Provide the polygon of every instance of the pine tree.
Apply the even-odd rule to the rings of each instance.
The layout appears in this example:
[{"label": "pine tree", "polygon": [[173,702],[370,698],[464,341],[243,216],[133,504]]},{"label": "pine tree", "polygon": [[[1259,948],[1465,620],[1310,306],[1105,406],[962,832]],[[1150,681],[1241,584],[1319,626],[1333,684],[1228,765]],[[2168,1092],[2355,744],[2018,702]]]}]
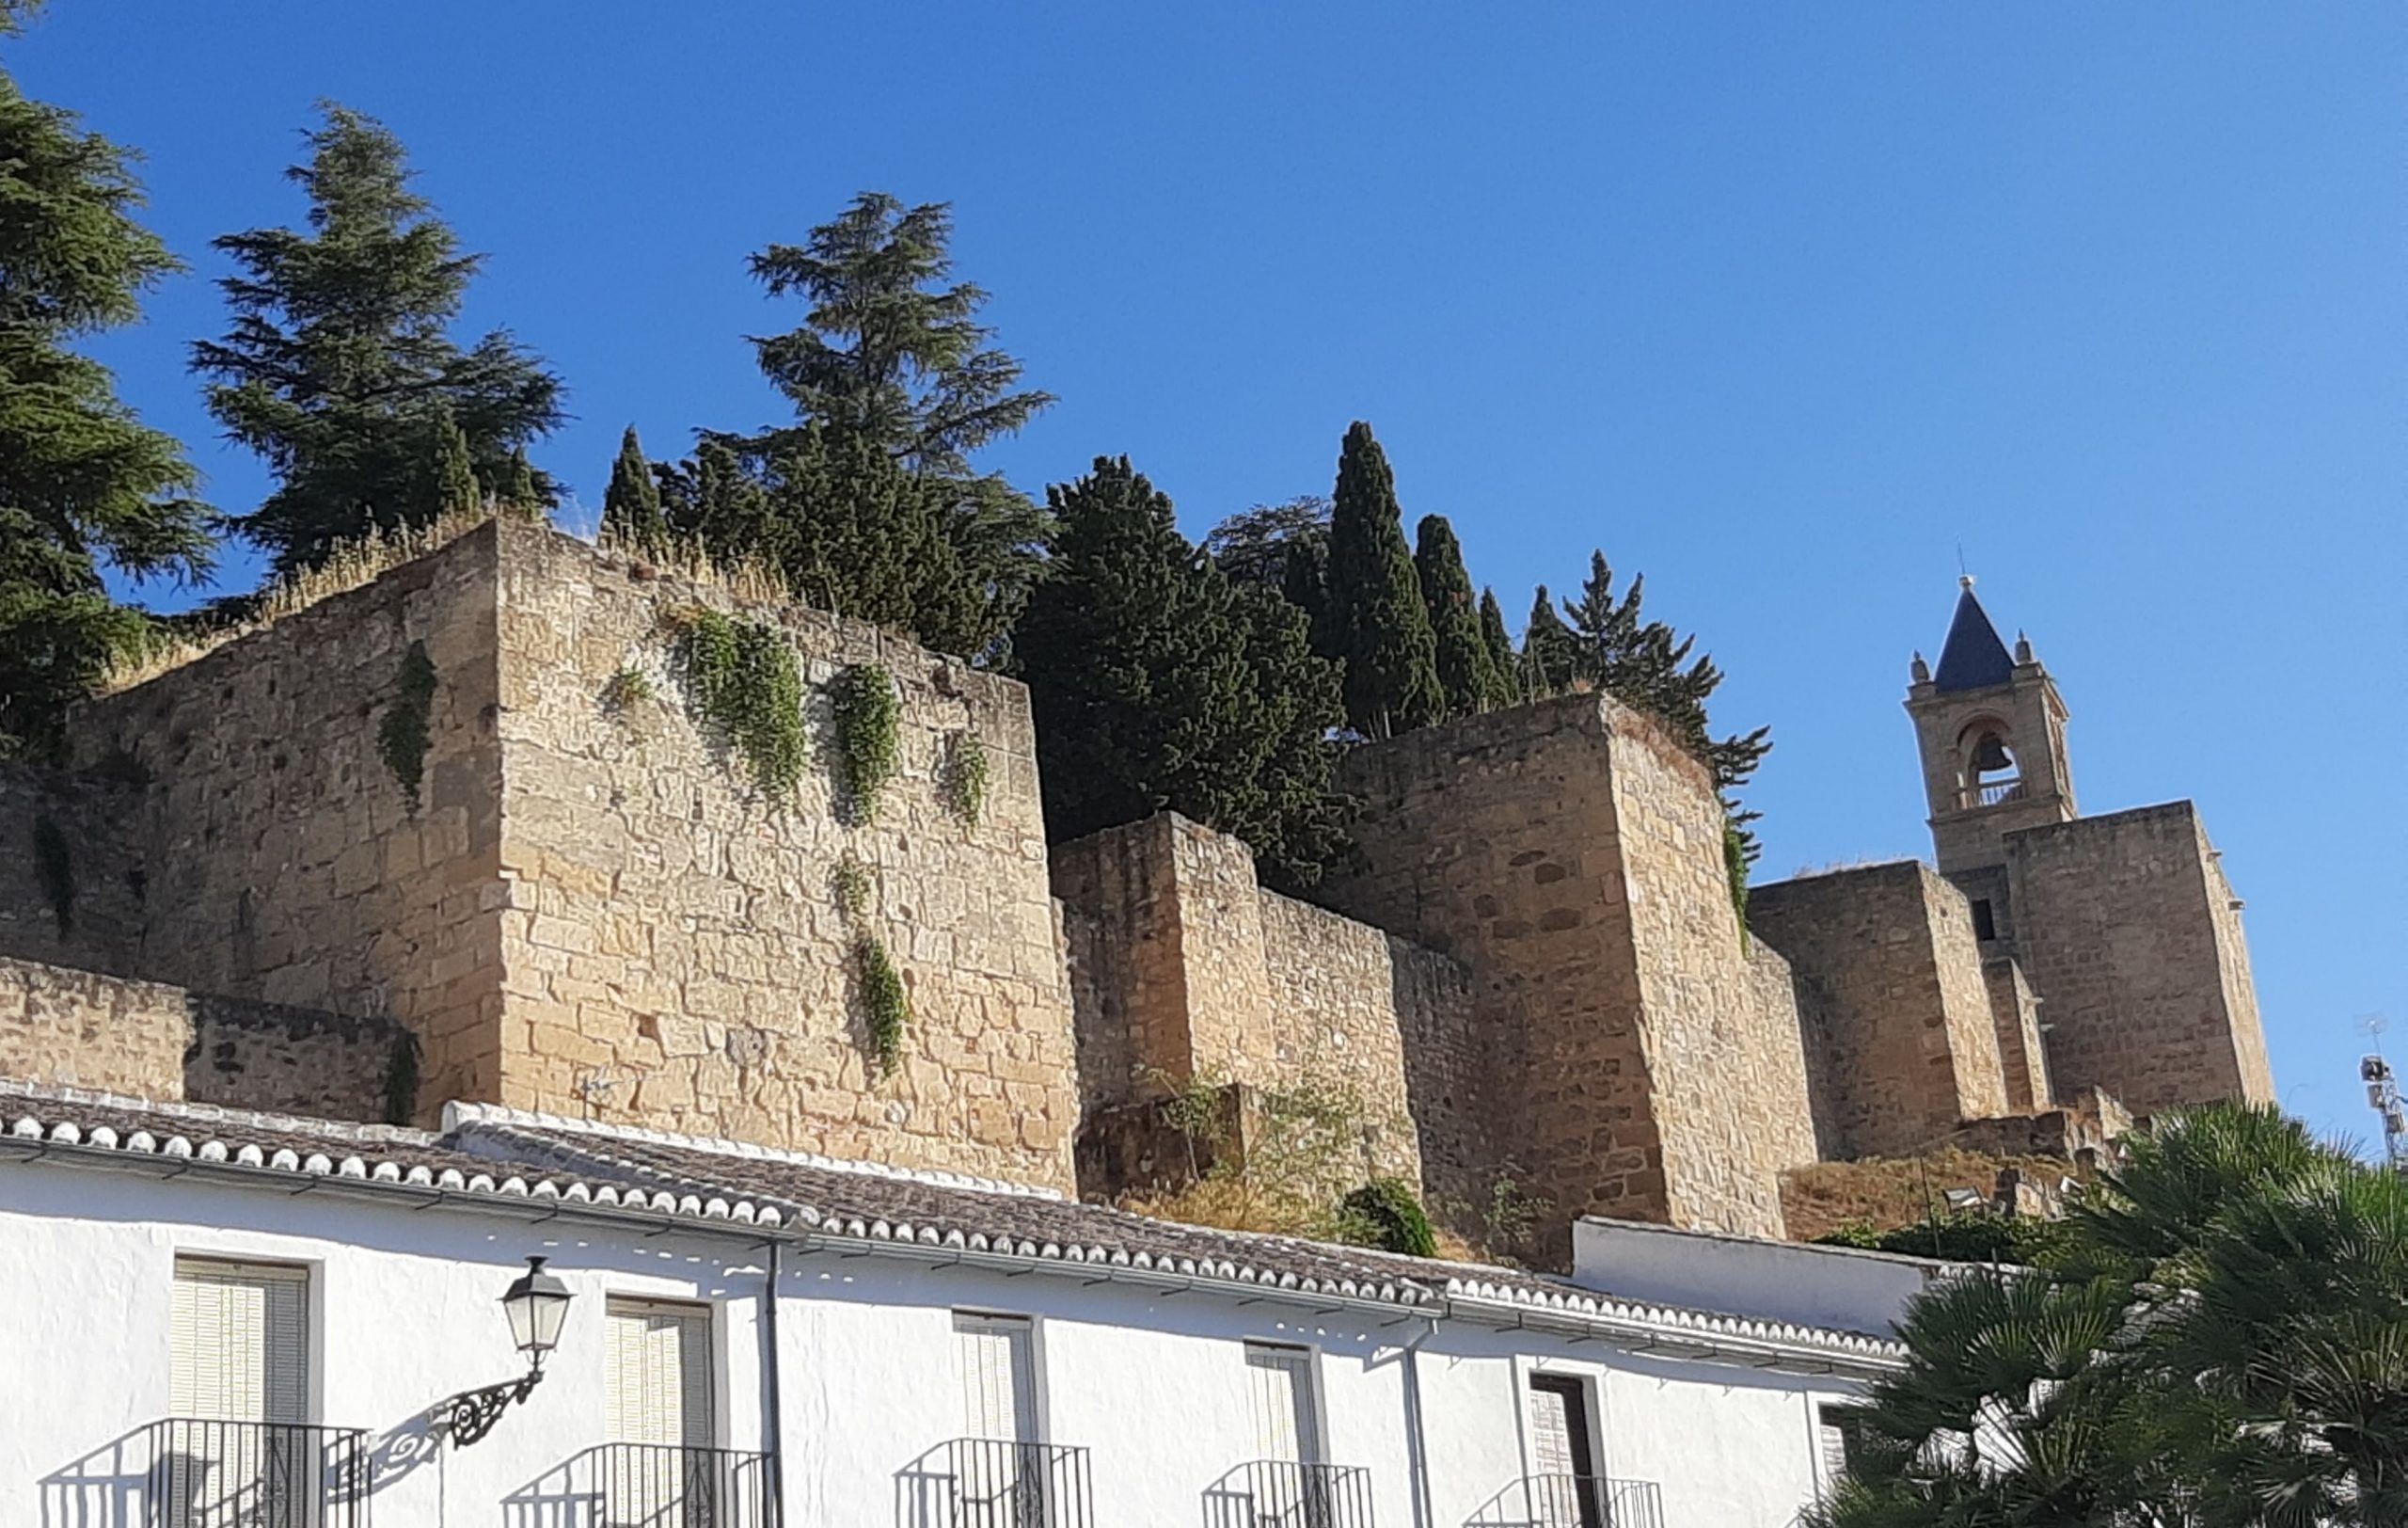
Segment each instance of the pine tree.
[{"label": "pine tree", "polygon": [[[142,612],[113,602],[102,582],[101,563],[136,578],[200,579],[213,563],[208,509],[188,497],[198,480],[178,441],[143,425],[117,396],[109,371],[68,347],[75,339],[135,320],[142,294],[179,266],[163,244],[134,218],[144,199],[124,150],[82,128],[74,115],[23,96],[11,76],[0,72],[0,230],[7,250],[0,262],[0,755],[48,755],[58,746],[64,712],[117,659],[140,647],[150,627]],[[33,7],[0,6],[0,35],[13,34]]]},{"label": "pine tree", "polygon": [[[909,207],[885,193],[864,193],[800,246],[771,246],[752,258],[751,268],[774,297],[799,294],[811,304],[796,330],[753,341],[761,369],[795,408],[796,423],[757,435],[715,437],[761,491],[764,513],[799,521],[788,530],[761,529],[749,554],[770,554],[793,582],[824,603],[908,629],[922,641],[977,658],[994,657],[1005,630],[1042,568],[1045,516],[999,475],[976,473],[970,459],[983,446],[1016,432],[1054,399],[1019,386],[1022,363],[989,343],[993,333],[975,320],[988,296],[972,283],[950,283],[952,220],[943,203]],[[740,551],[704,529],[703,546],[718,556]]]},{"label": "pine tree", "polygon": [[1518,671],[1523,678],[1523,692],[1534,698],[1561,693],[1574,682],[1576,666],[1576,645],[1571,631],[1564,626],[1546,585],[1541,583],[1535,590],[1534,601],[1526,626]]},{"label": "pine tree", "polygon": [[[219,283],[234,317],[224,339],[193,345],[193,369],[213,379],[207,404],[230,436],[266,458],[277,486],[239,526],[268,551],[278,572],[319,565],[339,544],[374,531],[425,523],[440,514],[459,485],[424,470],[441,444],[444,412],[462,434],[480,481],[506,483],[511,454],[560,423],[561,382],[505,331],[491,331],[465,351],[448,334],[482,257],[459,254],[455,235],[412,189],[402,144],[375,119],[328,103],[321,127],[308,135],[311,160],[287,172],[310,201],[307,232],[276,227],[226,235],[214,243],[240,269]],[[547,477],[531,472],[536,501],[548,506],[556,494]]]},{"label": "pine tree", "polygon": [[1511,704],[1525,697],[1526,688],[1520,680],[1517,670],[1517,657],[1497,599],[1492,587],[1483,587],[1480,606],[1480,621],[1483,641],[1489,653],[1492,669],[1497,679],[1499,704]]},{"label": "pine tree", "polygon": [[1435,645],[1410,551],[1404,540],[1391,470],[1368,423],[1355,422],[1344,438],[1333,503],[1327,583],[1331,634],[1344,661],[1343,692],[1349,723],[1367,737],[1385,738],[1427,724],[1444,714],[1445,698],[1436,671]]},{"label": "pine tree", "polygon": [[644,456],[634,425],[626,427],[605,494],[601,529],[605,542],[657,558],[667,553],[670,539],[659,490],[651,467]]},{"label": "pine tree", "polygon": [[1171,503],[1124,459],[1099,458],[1088,475],[1048,492],[1059,530],[1052,575],[1034,596],[1015,635],[1014,657],[1031,687],[1049,835],[1058,842],[1172,808],[1246,840],[1277,879],[1308,882],[1339,849],[1346,815],[1329,787],[1336,752],[1327,736],[1339,718],[1336,672],[1309,651],[1303,615],[1269,592],[1240,588],[1179,535]]},{"label": "pine tree", "polygon": [[1494,666],[1457,538],[1444,516],[1424,516],[1417,529],[1415,565],[1434,636],[1437,674],[1444,694],[1448,718],[1476,714],[1505,703],[1505,683]]}]

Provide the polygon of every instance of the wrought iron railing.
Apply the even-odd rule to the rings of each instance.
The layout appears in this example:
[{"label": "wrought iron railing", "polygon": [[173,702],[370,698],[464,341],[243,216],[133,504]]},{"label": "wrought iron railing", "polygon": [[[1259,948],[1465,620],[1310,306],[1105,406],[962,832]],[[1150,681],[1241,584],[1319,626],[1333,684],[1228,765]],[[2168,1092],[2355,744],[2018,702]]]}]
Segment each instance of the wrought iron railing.
[{"label": "wrought iron railing", "polygon": [[1500,1491],[1467,1522],[1466,1528],[1664,1528],[1659,1488],[1656,1483],[1560,1473],[1527,1476]]},{"label": "wrought iron railing", "polygon": [[764,1453],[692,1446],[619,1443],[594,1449],[580,1461],[590,1475],[586,1487],[598,1510],[594,1528],[779,1528],[778,1504],[769,1456]]},{"label": "wrought iron railing", "polygon": [[150,1425],[145,1528],[365,1528],[369,1522],[368,1463],[364,1430],[295,1424],[172,1418]]},{"label": "wrought iron railing", "polygon": [[1086,1448],[986,1439],[959,1439],[943,1445],[915,1470],[913,1478],[934,1488],[938,1517],[923,1512],[931,1528],[940,1523],[945,1528],[1094,1528],[1089,1452]]},{"label": "wrought iron railing", "polygon": [[2023,782],[2019,778],[1976,783],[1972,791],[1973,806],[1983,809],[2021,798]]},{"label": "wrought iron railing", "polygon": [[1365,1468],[1258,1459],[1237,1467],[1218,1481],[1206,1492],[1208,1528],[1374,1528],[1370,1473]]}]

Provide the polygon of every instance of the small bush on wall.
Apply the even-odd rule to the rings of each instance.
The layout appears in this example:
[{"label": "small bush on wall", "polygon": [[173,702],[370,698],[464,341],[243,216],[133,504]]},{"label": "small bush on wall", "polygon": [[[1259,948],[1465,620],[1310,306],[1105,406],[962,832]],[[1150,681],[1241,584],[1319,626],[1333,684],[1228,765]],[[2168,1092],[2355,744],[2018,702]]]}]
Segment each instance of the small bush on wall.
[{"label": "small bush on wall", "polygon": [[802,719],[803,688],[795,653],[779,631],[761,621],[738,621],[712,609],[695,608],[677,616],[678,658],[693,711],[741,761],[752,786],[775,807],[790,804],[810,755]]},{"label": "small bush on wall", "polygon": [[873,936],[863,935],[856,946],[858,976],[871,1054],[879,1071],[891,1074],[900,1067],[904,1042],[911,1016],[908,994],[899,973],[883,946]]},{"label": "small bush on wall", "polygon": [[879,664],[858,664],[840,672],[832,686],[835,728],[840,752],[838,782],[848,816],[857,823],[875,820],[880,792],[898,772],[900,750],[900,706],[892,675]]},{"label": "small bush on wall", "polygon": [[974,826],[981,820],[990,785],[990,759],[984,743],[975,732],[964,731],[954,735],[950,747],[946,773],[947,793],[952,807],[967,825]]}]

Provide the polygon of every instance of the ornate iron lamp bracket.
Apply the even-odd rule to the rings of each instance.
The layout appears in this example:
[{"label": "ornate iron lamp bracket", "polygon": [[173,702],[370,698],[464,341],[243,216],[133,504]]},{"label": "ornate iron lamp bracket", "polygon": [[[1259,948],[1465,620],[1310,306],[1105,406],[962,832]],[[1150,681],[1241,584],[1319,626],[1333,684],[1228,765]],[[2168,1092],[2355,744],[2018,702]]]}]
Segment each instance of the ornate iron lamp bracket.
[{"label": "ornate iron lamp bracket", "polygon": [[542,1368],[534,1368],[522,1377],[455,1395],[445,1403],[443,1424],[446,1434],[455,1445],[464,1447],[479,1441],[489,1435],[509,1405],[526,1402],[542,1377]]}]

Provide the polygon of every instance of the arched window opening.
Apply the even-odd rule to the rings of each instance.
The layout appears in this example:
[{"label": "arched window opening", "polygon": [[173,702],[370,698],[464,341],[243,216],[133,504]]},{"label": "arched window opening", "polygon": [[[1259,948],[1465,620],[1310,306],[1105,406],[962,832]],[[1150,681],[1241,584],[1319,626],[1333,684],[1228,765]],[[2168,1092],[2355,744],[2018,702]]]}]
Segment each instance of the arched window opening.
[{"label": "arched window opening", "polygon": [[1971,740],[1965,755],[1967,761],[1964,776],[1968,807],[1984,808],[2002,804],[2020,797],[2022,783],[2019,765],[2003,730],[1992,724],[1980,724],[1969,734]]}]

